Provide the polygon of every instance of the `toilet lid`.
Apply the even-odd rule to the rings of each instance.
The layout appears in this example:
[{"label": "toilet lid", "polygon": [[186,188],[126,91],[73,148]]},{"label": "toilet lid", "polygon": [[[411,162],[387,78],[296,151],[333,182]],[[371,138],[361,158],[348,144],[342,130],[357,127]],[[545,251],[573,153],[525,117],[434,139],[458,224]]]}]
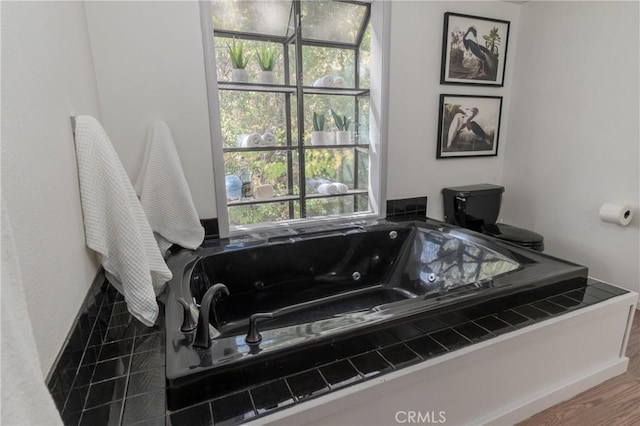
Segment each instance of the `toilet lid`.
[{"label": "toilet lid", "polygon": [[483,230],[484,232],[497,238],[524,246],[533,245],[537,245],[543,242],[543,236],[535,232],[521,228],[505,224],[497,224],[486,226]]}]

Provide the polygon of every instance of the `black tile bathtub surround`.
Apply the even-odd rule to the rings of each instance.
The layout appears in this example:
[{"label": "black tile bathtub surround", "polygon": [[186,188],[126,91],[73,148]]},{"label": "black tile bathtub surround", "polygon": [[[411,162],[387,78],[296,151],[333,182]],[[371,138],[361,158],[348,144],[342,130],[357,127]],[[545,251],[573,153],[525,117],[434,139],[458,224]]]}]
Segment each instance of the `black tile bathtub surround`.
[{"label": "black tile bathtub surround", "polygon": [[73,382],[77,379],[79,383],[89,384],[90,374],[87,368],[82,368],[90,361],[94,362],[98,359],[93,351],[85,351],[88,345],[103,341],[111,314],[101,310],[103,305],[112,307],[116,297],[115,292],[107,290],[107,285],[102,274],[98,274],[88,292],[59,355],[46,380],[50,392],[59,411],[62,412],[71,392]]},{"label": "black tile bathtub surround", "polygon": [[205,238],[211,238],[215,239],[220,237],[219,232],[219,223],[217,218],[211,218],[209,219],[201,219],[201,223],[205,231]]},{"label": "black tile bathtub surround", "polygon": [[[271,366],[258,366],[251,371],[252,383],[245,383],[242,377],[239,390],[232,381],[219,388],[220,396],[171,412],[166,407],[164,319],[162,314],[156,327],[148,328],[131,318],[117,293],[109,285],[101,287],[98,308],[91,310],[93,316],[82,318],[84,324],[93,317],[93,326],[87,333],[85,347],[77,354],[80,340],[66,346],[49,381],[49,388],[58,392],[52,393],[58,402],[65,425],[172,425],[176,426],[239,424],[344,387],[367,380],[532,324],[621,295],[627,291],[589,279],[586,287],[578,289],[557,289],[555,293],[545,288],[500,299],[442,314],[422,316],[344,341],[335,341],[328,347],[319,347],[292,355],[285,360],[293,368],[275,369],[282,374],[273,376]],[[75,369],[69,366],[69,360],[78,360]]]},{"label": "black tile bathtub surround", "polygon": [[324,392],[329,391],[329,385],[319,371],[320,370],[312,370],[307,372],[301,373],[290,377],[286,380],[293,395],[296,399],[302,399],[317,395]]},{"label": "black tile bathtub surround", "polygon": [[391,200],[387,200],[386,211],[386,215],[387,219],[396,220],[414,220],[412,219],[420,220],[426,218],[427,210],[427,196],[421,197]]},{"label": "black tile bathtub surround", "polygon": [[[129,424],[140,413],[149,412],[140,408],[142,399],[133,400],[123,418],[124,403],[130,396],[159,391],[162,395],[161,410],[156,414],[163,418],[165,414],[164,333],[164,326],[147,327],[134,320],[128,312],[122,296],[101,277],[91,287],[73,327],[47,380],[49,389],[65,424],[69,425],[88,424]],[[147,374],[129,374],[135,366]],[[144,351],[154,353],[145,358]],[[162,367],[149,370],[148,365]],[[162,314],[158,323],[165,323]],[[159,405],[156,397],[153,404]],[[135,406],[136,415],[131,413]]]}]

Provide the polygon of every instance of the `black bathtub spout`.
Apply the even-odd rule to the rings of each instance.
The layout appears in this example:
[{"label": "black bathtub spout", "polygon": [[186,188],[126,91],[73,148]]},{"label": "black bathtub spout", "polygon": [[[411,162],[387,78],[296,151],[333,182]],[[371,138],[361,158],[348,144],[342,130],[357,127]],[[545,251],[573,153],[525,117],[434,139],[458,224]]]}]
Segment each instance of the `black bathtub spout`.
[{"label": "black bathtub spout", "polygon": [[274,313],[257,313],[250,316],[249,322],[249,328],[248,333],[245,338],[245,342],[250,345],[260,344],[262,337],[258,329],[258,320],[263,319],[270,318],[274,318]]},{"label": "black bathtub spout", "polygon": [[201,302],[195,338],[193,344],[193,346],[204,348],[209,348],[211,345],[211,340],[209,331],[210,327],[209,317],[212,309],[223,298],[229,295],[229,291],[225,284],[218,283],[209,288],[203,297]]}]

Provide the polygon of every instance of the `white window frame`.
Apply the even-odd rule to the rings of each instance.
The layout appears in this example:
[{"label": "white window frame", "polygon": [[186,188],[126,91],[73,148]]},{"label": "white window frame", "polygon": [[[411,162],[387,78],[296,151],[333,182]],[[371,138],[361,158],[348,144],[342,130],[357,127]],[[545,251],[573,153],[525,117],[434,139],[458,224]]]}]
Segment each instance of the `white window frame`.
[{"label": "white window frame", "polygon": [[226,195],[222,133],[220,119],[220,107],[213,33],[211,2],[200,2],[200,11],[205,67],[214,174],[215,197],[220,237],[225,238],[248,234],[261,231],[310,227],[329,223],[333,224],[348,223],[356,221],[382,218],[386,217],[386,205],[388,134],[388,109],[389,87],[391,8],[391,1],[371,0],[371,64],[369,142],[369,198],[370,212],[348,214],[337,216],[307,218],[230,227]]}]

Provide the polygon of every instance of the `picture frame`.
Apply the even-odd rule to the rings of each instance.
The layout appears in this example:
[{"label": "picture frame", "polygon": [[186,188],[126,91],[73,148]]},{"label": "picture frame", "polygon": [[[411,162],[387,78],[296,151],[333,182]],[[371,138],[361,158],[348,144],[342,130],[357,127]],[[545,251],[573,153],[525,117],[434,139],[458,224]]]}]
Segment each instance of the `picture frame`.
[{"label": "picture frame", "polygon": [[437,159],[472,157],[497,156],[499,139],[502,104],[503,97],[499,96],[486,96],[447,94],[440,94],[437,151]]},{"label": "picture frame", "polygon": [[488,86],[503,87],[505,74],[510,22],[503,20],[446,12],[444,17],[443,45],[441,71],[441,84],[468,84],[480,86]]}]

